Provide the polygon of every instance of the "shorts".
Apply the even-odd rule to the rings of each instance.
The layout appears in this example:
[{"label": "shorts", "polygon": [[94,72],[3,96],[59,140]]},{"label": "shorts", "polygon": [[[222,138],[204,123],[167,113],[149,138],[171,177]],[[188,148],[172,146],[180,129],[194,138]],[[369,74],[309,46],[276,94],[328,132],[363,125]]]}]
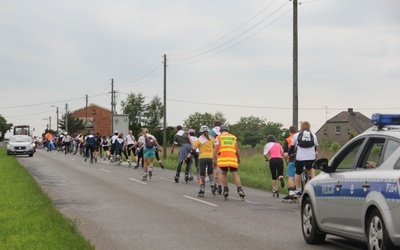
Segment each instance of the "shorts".
[{"label": "shorts", "polygon": [[155,158],[155,156],[156,152],[154,148],[148,149],[147,148],[143,150],[143,158]]},{"label": "shorts", "polygon": [[311,169],[313,164],[315,160],[306,160],[304,161],[295,161],[296,173],[298,175],[300,175],[303,171],[304,166],[307,170],[310,170]]},{"label": "shorts", "polygon": [[103,150],[106,151],[110,150],[109,149],[109,146],[103,146]]},{"label": "shorts", "polygon": [[290,161],[289,163],[288,161],[287,168],[287,177],[294,177],[295,175],[296,169],[294,161]]},{"label": "shorts", "polygon": [[236,167],[220,167],[221,171],[224,172],[228,172],[228,170],[231,172],[238,172],[238,168]]}]

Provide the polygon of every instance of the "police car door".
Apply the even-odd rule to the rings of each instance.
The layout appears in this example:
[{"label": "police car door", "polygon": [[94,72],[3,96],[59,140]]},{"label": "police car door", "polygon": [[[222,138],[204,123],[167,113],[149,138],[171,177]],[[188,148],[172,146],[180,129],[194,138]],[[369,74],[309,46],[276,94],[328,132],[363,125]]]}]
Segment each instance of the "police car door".
[{"label": "police car door", "polygon": [[316,189],[316,199],[318,212],[322,226],[326,229],[330,230],[334,233],[339,234],[343,232],[345,220],[343,215],[348,212],[343,210],[342,197],[343,188],[346,186],[346,175],[353,170],[361,151],[365,138],[360,138],[345,145],[335,156],[332,160],[331,163],[332,172],[326,175],[323,180],[316,184],[315,191]]},{"label": "police car door", "polygon": [[[342,197],[341,201],[344,211],[343,215],[344,219],[344,231],[348,234],[357,235],[364,238],[365,232],[365,216],[368,206],[366,204],[372,200],[381,200],[377,203],[386,203],[386,200],[392,191],[390,183],[395,183],[391,186],[397,186],[397,178],[390,173],[384,170],[384,165],[389,163],[384,161],[393,153],[396,146],[393,146],[394,141],[378,136],[371,136],[366,140],[356,164],[354,171],[347,173],[342,185]],[[366,168],[367,160],[371,164],[376,167]],[[391,164],[390,169],[393,169],[393,164]],[[391,176],[393,176],[393,180],[390,181]],[[383,208],[386,205],[381,204]],[[397,141],[397,149],[399,144]]]}]

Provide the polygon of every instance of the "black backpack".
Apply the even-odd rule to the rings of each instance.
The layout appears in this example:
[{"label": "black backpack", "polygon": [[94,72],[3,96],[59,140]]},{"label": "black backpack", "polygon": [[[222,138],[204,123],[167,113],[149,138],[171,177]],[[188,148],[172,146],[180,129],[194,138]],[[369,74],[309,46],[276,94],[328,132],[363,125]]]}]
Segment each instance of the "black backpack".
[{"label": "black backpack", "polygon": [[304,148],[309,148],[315,146],[314,142],[314,138],[312,132],[308,130],[304,130],[300,132],[297,139],[298,146]]}]

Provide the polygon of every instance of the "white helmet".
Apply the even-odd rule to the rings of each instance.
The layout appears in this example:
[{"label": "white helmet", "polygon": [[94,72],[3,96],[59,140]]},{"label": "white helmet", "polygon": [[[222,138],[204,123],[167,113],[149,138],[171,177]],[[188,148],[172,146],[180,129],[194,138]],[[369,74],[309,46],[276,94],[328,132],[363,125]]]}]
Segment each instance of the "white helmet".
[{"label": "white helmet", "polygon": [[201,132],[199,133],[208,132],[209,130],[208,126],[204,125],[202,125],[199,130]]}]

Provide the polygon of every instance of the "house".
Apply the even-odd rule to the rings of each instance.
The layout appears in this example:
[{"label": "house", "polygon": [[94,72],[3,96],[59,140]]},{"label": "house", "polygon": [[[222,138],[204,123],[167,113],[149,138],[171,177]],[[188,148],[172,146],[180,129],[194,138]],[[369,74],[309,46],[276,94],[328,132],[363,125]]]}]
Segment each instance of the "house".
[{"label": "house", "polygon": [[372,126],[371,120],[360,112],[354,112],[352,108],[350,108],[346,111],[343,111],[327,121],[316,133],[319,142],[329,141],[333,141],[338,142],[342,146],[355,136],[363,132]]},{"label": "house", "polygon": [[[111,133],[111,123],[112,115],[111,110],[105,108],[95,104],[91,104],[86,107],[73,111],[70,114],[74,117],[81,118],[84,122],[87,121],[86,125],[87,129],[99,134],[109,136]],[[83,134],[87,131],[79,131]]]}]

